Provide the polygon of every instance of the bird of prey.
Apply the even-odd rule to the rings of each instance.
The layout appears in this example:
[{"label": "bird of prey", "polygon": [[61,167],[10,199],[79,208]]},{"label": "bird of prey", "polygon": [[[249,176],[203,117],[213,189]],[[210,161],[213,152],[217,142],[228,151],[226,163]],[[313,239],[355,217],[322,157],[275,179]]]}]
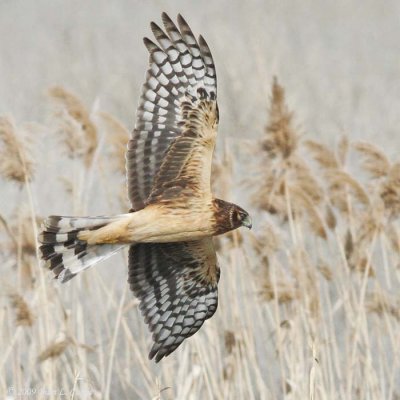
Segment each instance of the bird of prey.
[{"label": "bird of prey", "polygon": [[45,220],[39,237],[41,254],[47,265],[61,282],[66,282],[80,272],[129,245],[129,283],[131,289],[140,302],[139,308],[152,333],[153,343],[149,356],[157,362],[172,352],[187,338],[195,333],[216,311],[218,302],[217,289],[220,273],[212,237],[243,226],[251,228],[251,219],[248,213],[239,206],[213,197],[210,186],[212,158],[215,145],[218,125],[217,85],[216,72],[210,49],[202,36],[196,39],[184,18],[178,14],[177,25],[163,12],[164,31],[155,23],[150,24],[157,43],[144,37],[144,43],[150,55],[149,65],[136,117],[136,122],[126,153],[128,195],[132,205],[130,212],[117,216],[83,217],[50,216]]}]

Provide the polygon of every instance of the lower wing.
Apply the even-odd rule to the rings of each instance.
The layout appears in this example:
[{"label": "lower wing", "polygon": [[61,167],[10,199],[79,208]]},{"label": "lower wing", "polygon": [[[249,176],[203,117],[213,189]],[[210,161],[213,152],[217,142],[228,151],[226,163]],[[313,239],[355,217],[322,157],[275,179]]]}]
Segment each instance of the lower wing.
[{"label": "lower wing", "polygon": [[216,312],[218,301],[217,285],[220,273],[211,237],[197,241],[173,243],[138,244],[130,246],[129,257],[129,281],[131,290],[140,301],[140,309],[150,330],[153,334],[153,345],[149,355],[150,359],[155,358],[157,362],[174,351],[184,340],[198,331],[206,319],[210,318]]}]

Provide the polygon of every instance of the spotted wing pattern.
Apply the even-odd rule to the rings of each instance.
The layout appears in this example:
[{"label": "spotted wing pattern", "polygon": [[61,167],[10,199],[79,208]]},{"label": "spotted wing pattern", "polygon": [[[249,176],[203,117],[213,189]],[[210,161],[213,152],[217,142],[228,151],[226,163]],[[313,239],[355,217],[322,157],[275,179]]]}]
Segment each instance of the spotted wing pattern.
[{"label": "spotted wing pattern", "polygon": [[[137,113],[135,128],[128,145],[127,158],[127,168],[128,194],[134,210],[142,209],[146,204],[166,155],[172,143],[186,134],[185,144],[193,136],[205,136],[201,132],[203,125],[207,129],[209,120],[213,123],[218,119],[216,101],[217,85],[215,67],[208,45],[202,37],[197,41],[185,20],[179,14],[178,19],[179,29],[164,12],[162,18],[164,24],[165,32],[153,22],[151,27],[158,45],[145,37],[144,42],[150,54],[150,63],[143,88],[140,102]],[[190,118],[199,118],[196,130],[191,133],[187,134]],[[184,157],[178,157],[175,163],[176,171],[182,163],[189,160]],[[181,151],[190,151],[186,145],[179,145]],[[156,194],[160,196],[160,184]],[[161,177],[157,181],[165,183]],[[201,110],[193,113],[193,109]],[[202,111],[209,110],[208,114]],[[206,171],[210,168],[206,165]]]},{"label": "spotted wing pattern", "polygon": [[130,246],[129,257],[129,281],[131,289],[140,301],[140,309],[152,333],[154,342],[149,355],[150,359],[154,358],[158,362],[173,351],[186,339],[198,331],[206,319],[210,318],[216,311],[218,302],[217,287],[220,273],[211,237],[199,241],[174,243],[138,244]]}]

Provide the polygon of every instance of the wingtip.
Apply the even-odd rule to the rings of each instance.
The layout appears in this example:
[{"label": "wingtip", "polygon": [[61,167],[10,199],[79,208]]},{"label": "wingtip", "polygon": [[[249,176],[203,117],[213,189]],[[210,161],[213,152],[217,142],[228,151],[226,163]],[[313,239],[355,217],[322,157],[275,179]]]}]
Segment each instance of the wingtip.
[{"label": "wingtip", "polygon": [[198,42],[201,47],[208,49],[208,45],[206,41],[202,35],[200,34],[198,38]]},{"label": "wingtip", "polygon": [[184,17],[179,13],[178,12],[177,19],[178,23],[184,25],[188,25]]},{"label": "wingtip", "polygon": [[155,33],[153,32],[159,29],[159,28],[158,24],[153,21],[150,22],[150,27],[153,33]]},{"label": "wingtip", "polygon": [[161,15],[162,21],[164,22],[166,20],[170,20],[170,18],[166,12],[164,10]]},{"label": "wingtip", "polygon": [[154,51],[157,47],[154,42],[149,39],[148,37],[144,37],[143,40],[143,42],[145,46],[150,53]]},{"label": "wingtip", "polygon": [[[153,359],[155,355],[158,352],[153,349],[149,352],[148,357],[149,360],[153,360]],[[159,361],[155,360],[154,360],[156,363]]]},{"label": "wingtip", "polygon": [[153,22],[150,23],[152,24],[150,24],[152,32],[156,39],[158,40],[161,38],[165,37],[165,34],[162,29],[157,23]]}]

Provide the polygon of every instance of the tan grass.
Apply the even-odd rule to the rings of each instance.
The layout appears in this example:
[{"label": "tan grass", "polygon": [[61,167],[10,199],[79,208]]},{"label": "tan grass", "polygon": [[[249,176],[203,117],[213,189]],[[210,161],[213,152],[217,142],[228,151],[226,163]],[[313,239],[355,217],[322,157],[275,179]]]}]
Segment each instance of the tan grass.
[{"label": "tan grass", "polygon": [[332,230],[334,230],[337,224],[337,220],[335,215],[333,211],[331,206],[328,204],[325,209],[325,222],[328,227]]},{"label": "tan grass", "polygon": [[375,313],[380,316],[385,313],[393,317],[400,322],[400,296],[397,299],[390,296],[381,289],[377,289],[367,295],[366,304],[367,310],[372,313]]},{"label": "tan grass", "polygon": [[390,169],[386,180],[382,184],[380,192],[380,196],[384,203],[387,214],[390,218],[396,218],[400,216],[400,162],[394,164]]},{"label": "tan grass", "polygon": [[24,183],[28,180],[32,179],[34,172],[34,163],[31,155],[28,149],[28,143],[21,135],[11,117],[0,117],[0,175],[6,179],[20,183]]},{"label": "tan grass", "polygon": [[52,359],[60,357],[65,351],[71,343],[71,340],[68,338],[62,340],[56,341],[52,343],[40,353],[37,359],[39,363],[41,363],[49,359]]},{"label": "tan grass", "polygon": [[114,164],[117,171],[124,175],[125,175],[126,171],[126,160],[125,156],[128,142],[130,134],[127,128],[122,125],[123,124],[110,114],[105,112],[100,112],[99,115],[102,121],[105,126],[107,133],[107,139],[112,146],[112,150],[110,156]]},{"label": "tan grass", "polygon": [[15,320],[17,326],[32,326],[34,322],[34,317],[32,312],[28,304],[25,300],[20,294],[16,293],[10,293],[9,298],[12,306],[15,312]]},{"label": "tan grass", "polygon": [[313,158],[318,164],[321,168],[328,169],[339,169],[339,163],[333,151],[326,146],[320,143],[311,140],[307,140],[303,142],[305,146],[311,154]]},{"label": "tan grass", "polygon": [[85,107],[80,99],[75,95],[61,87],[57,86],[49,90],[50,97],[59,104],[60,108],[58,115],[60,119],[60,131],[63,135],[65,144],[71,157],[82,157],[87,167],[91,165],[98,142],[98,136],[97,129],[91,118],[90,114]]},{"label": "tan grass", "polygon": [[337,160],[339,161],[339,165],[342,167],[346,164],[347,156],[348,158],[349,148],[350,146],[348,137],[346,135],[342,135],[338,143],[336,151]]},{"label": "tan grass", "polygon": [[362,155],[363,159],[362,164],[361,164],[365,171],[369,173],[372,178],[379,178],[387,176],[391,167],[391,163],[383,151],[376,146],[370,143],[364,142],[357,142],[353,143],[353,147]]},{"label": "tan grass", "polygon": [[327,240],[327,234],[324,221],[319,213],[317,208],[314,204],[310,196],[301,188],[297,186],[290,186],[289,189],[290,197],[293,203],[293,208],[292,210],[296,213],[297,210],[306,212],[311,230],[319,237]]},{"label": "tan grass", "polygon": [[370,205],[370,199],[366,191],[360,183],[353,177],[348,173],[342,170],[331,170],[326,175],[328,179],[330,184],[330,188],[332,192],[336,190],[344,188],[348,188],[356,201],[358,203],[363,206],[367,206]]},{"label": "tan grass", "polygon": [[262,142],[262,149],[267,152],[270,157],[277,157],[279,156],[285,159],[291,156],[297,148],[299,138],[297,133],[293,126],[293,115],[288,108],[285,101],[285,93],[283,87],[278,82],[276,76],[273,81],[272,90],[271,105],[269,111],[269,122],[266,128],[266,134]]},{"label": "tan grass", "polygon": [[35,223],[35,227],[33,227],[31,218],[23,208],[18,209],[13,217],[12,225],[8,227],[9,231],[8,231],[10,239],[6,246],[7,249],[16,259],[22,286],[27,287],[32,285],[35,278],[34,273],[34,266],[36,263],[37,248],[36,231],[40,224],[42,219],[37,216]]}]

